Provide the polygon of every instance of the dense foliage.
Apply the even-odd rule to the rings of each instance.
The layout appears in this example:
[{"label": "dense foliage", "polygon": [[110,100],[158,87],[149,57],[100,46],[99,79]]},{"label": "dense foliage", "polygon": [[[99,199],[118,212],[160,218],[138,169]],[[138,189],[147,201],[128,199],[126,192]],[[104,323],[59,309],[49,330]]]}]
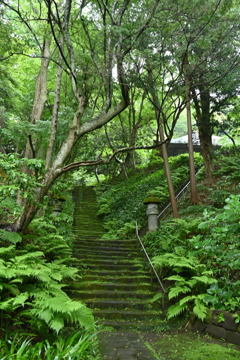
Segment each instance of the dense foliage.
[{"label": "dense foliage", "polygon": [[[106,236],[115,236],[125,237],[134,232],[136,225],[136,220],[141,228],[146,221],[146,205],[144,204],[144,200],[148,195],[152,193],[160,199],[161,204],[164,204],[169,197],[167,183],[163,166],[163,160],[158,156],[151,162],[146,173],[146,169],[141,169],[135,174],[117,184],[102,185],[99,190],[99,215],[104,215],[104,224],[108,232]],[[183,154],[176,157],[169,158],[169,160],[172,172],[172,178],[175,189],[177,189],[188,180],[188,154]],[[197,166],[201,165],[202,161],[201,157],[197,154],[195,158]]]},{"label": "dense foliage", "polygon": [[[188,104],[189,136],[192,132],[190,119],[193,112],[198,130],[207,179],[212,179],[212,134],[220,129],[236,145],[239,137],[238,100],[239,88],[239,9],[236,1],[220,0],[161,0],[141,0],[141,7],[136,0],[95,1],[1,0],[0,7],[0,279],[1,335],[7,329],[21,332],[24,327],[31,333],[41,336],[62,334],[65,326],[75,322],[81,327],[94,329],[92,313],[80,302],[72,301],[64,292],[65,284],[79,276],[71,265],[73,237],[71,233],[73,206],[69,193],[75,180],[84,181],[87,170],[100,182],[101,176],[108,179],[123,174],[129,178],[119,184],[99,184],[99,214],[104,215],[107,236],[127,236],[133,233],[136,219],[141,227],[145,221],[144,198],[153,192],[163,204],[168,198],[168,188],[173,207],[171,179],[176,190],[188,178],[189,170],[191,179],[195,177],[194,162],[183,155],[169,161],[172,174],[168,170],[167,153],[163,161],[157,160],[151,170],[138,169],[149,162],[149,150],[161,146],[164,155],[165,142],[187,131],[185,108]],[[226,239],[239,235],[232,212],[238,212],[238,198],[230,195],[229,188],[239,189],[239,161],[233,154],[216,168],[219,183],[208,192],[200,187],[198,192],[205,191],[208,196],[209,209],[200,221],[202,208],[195,211],[197,220],[188,219],[164,224],[164,240],[160,241],[157,234],[145,240],[157,264],[161,263],[162,250],[165,257],[168,281],[175,281],[177,290],[171,292],[171,300],[183,293],[178,288],[187,289],[192,295],[183,304],[183,309],[190,302],[194,312],[204,316],[205,294],[207,290],[209,304],[220,308],[224,300],[238,298],[238,288],[233,285],[238,273],[238,245]],[[172,264],[175,260],[192,271],[188,277],[183,277],[179,268],[175,274],[182,277],[173,279]],[[46,358],[56,354],[45,342],[37,351],[43,351]],[[224,271],[220,266],[225,263],[231,267],[223,285]],[[30,342],[27,339],[18,350],[21,357]],[[11,338],[9,357],[17,342]],[[69,339],[69,344],[81,343],[78,337]],[[169,240],[168,236],[176,239],[176,247]],[[196,156],[196,167],[203,163]],[[68,176],[71,171],[78,171],[74,177]],[[55,345],[60,353],[61,341]],[[136,154],[136,148],[144,150]],[[212,299],[218,293],[217,302]],[[65,353],[64,357],[76,356]],[[193,160],[193,151],[188,156]],[[184,287],[177,281],[184,281]]]},{"label": "dense foliage", "polygon": [[207,308],[238,312],[240,303],[239,260],[240,249],[239,226],[240,207],[239,184],[240,166],[237,149],[234,153],[218,156],[215,165],[215,184],[206,191],[202,200],[202,205],[189,207],[183,210],[183,218],[178,220],[166,220],[162,221],[157,232],[144,236],[144,242],[156,267],[160,272],[161,276],[166,279],[169,286],[169,300],[175,299],[175,303],[168,310],[168,317],[176,316],[185,310],[193,311],[195,315],[202,319],[206,318]]},{"label": "dense foliage", "polygon": [[[38,217],[32,221],[27,232],[21,233],[12,232],[4,229],[0,229],[0,288],[1,298],[0,302],[1,320],[1,347],[3,359],[19,358],[26,359],[42,357],[52,359],[55,355],[60,358],[78,359],[79,357],[88,359],[91,353],[95,359],[92,339],[94,332],[94,321],[92,313],[83,302],[72,300],[66,293],[66,285],[80,278],[77,268],[72,267],[73,256],[72,251],[72,245],[74,238],[72,233],[73,209],[72,195],[69,191],[71,187],[71,180],[58,181],[45,201]],[[6,224],[10,224],[21,208],[16,202],[17,189],[25,187],[26,196],[31,197],[32,183],[36,180],[31,176],[22,176],[20,168],[29,161],[12,156],[1,157],[2,170],[4,185],[1,189],[2,200],[0,206],[1,221]],[[74,334],[78,329],[82,331],[66,339],[65,332],[69,327],[75,325]],[[55,213],[55,208],[60,202],[61,212]],[[19,187],[15,186],[19,182]],[[34,167],[34,161],[31,162]]]}]

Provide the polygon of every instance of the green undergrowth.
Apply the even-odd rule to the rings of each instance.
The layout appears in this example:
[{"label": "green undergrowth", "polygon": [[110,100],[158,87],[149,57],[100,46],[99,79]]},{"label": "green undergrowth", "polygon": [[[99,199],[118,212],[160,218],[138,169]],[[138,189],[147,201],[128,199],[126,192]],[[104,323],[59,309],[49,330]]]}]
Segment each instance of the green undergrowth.
[{"label": "green undergrowth", "polygon": [[51,360],[55,359],[62,360],[66,359],[71,360],[100,360],[99,355],[97,337],[97,333],[78,331],[70,335],[64,337],[60,336],[54,341],[45,340],[36,342],[34,338],[30,337],[25,337],[17,335],[8,337],[6,341],[0,339],[0,360],[37,360],[42,359]]},{"label": "green undergrowth", "polygon": [[[75,239],[72,228],[74,205],[69,189],[71,189],[71,183],[66,179],[57,182],[43,204],[41,210],[25,232],[19,234],[0,229],[0,338],[1,344],[0,359],[61,359],[97,359],[97,352],[94,338],[95,330],[94,318],[91,311],[82,301],[71,299],[66,292],[67,284],[78,281],[81,275],[78,269],[73,267],[73,259],[72,246]],[[0,213],[5,216],[0,220],[7,224],[13,221],[21,208],[17,207],[14,213],[15,193],[4,200],[0,205]],[[53,212],[59,201],[63,210],[57,214]]]},{"label": "green undergrowth", "polygon": [[[154,264],[161,277],[166,283],[170,305],[166,316],[170,318],[180,315],[184,312],[189,315],[193,314],[203,321],[207,315],[208,309],[224,310],[233,313],[237,321],[239,321],[240,295],[240,225],[239,221],[240,215],[240,196],[239,192],[240,170],[240,163],[237,149],[230,152],[217,155],[214,164],[214,180],[212,185],[205,189],[201,195],[202,201],[200,205],[188,206],[187,200],[183,199],[180,204],[181,219],[167,219],[162,221],[157,231],[146,235],[143,241]],[[201,182],[198,187],[201,189]]]},{"label": "green undergrowth", "polygon": [[239,349],[231,345],[227,345],[226,343],[221,343],[219,340],[218,343],[212,341],[211,337],[201,337],[195,334],[183,332],[184,333],[178,333],[162,334],[162,335],[146,341],[145,343],[152,352],[156,359],[161,360],[235,360],[239,359],[240,355]]},{"label": "green undergrowth", "polygon": [[[108,232],[106,236],[118,237],[123,238],[134,233],[136,224],[134,223],[137,221],[140,228],[146,220],[146,206],[143,202],[147,195],[154,193],[159,199],[162,204],[169,198],[168,189],[163,166],[163,162],[160,158],[155,161],[154,167],[144,169],[124,180],[114,185],[110,184],[104,183],[97,189],[98,194],[99,214],[104,216],[104,226]],[[183,154],[176,157],[169,158],[169,161],[172,173],[172,178],[175,189],[182,185],[184,181],[188,180],[188,154]],[[200,167],[202,160],[199,154],[196,154],[196,166]]]}]

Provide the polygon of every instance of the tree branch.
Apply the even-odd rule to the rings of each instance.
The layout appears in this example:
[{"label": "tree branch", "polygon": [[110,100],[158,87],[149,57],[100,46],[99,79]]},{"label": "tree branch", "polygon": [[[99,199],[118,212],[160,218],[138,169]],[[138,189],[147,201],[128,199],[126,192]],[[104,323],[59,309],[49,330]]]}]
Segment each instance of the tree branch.
[{"label": "tree branch", "polygon": [[148,150],[157,148],[161,146],[169,140],[167,139],[163,140],[165,141],[155,143],[154,145],[144,146],[134,146],[122,148],[117,150],[107,159],[100,159],[89,161],[82,161],[70,164],[65,166],[60,170],[61,174],[74,169],[85,166],[93,166],[104,164],[108,164],[115,158],[117,154],[134,150]]}]

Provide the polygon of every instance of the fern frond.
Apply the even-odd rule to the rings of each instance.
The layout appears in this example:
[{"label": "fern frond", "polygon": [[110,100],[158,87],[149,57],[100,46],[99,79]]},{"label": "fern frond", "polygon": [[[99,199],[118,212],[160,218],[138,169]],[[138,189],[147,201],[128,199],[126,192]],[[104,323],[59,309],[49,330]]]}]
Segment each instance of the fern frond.
[{"label": "fern frond", "polygon": [[48,323],[49,327],[54,330],[58,334],[60,330],[64,327],[64,321],[62,317],[58,316],[55,315],[53,319]]},{"label": "fern frond", "polygon": [[24,262],[25,264],[28,261],[32,261],[36,258],[39,258],[44,257],[44,253],[40,251],[36,251],[34,252],[30,252],[26,254],[18,256],[15,258],[18,263]]},{"label": "fern frond", "polygon": [[203,321],[206,318],[207,314],[207,310],[208,310],[206,306],[198,299],[196,299],[195,304],[195,306],[193,308],[193,312],[197,317]]},{"label": "fern frond", "polygon": [[191,288],[190,288],[186,286],[177,286],[173,288],[171,288],[171,289],[168,296],[169,300],[171,300],[173,298],[178,296],[179,294],[191,292]]},{"label": "fern frond", "polygon": [[166,278],[166,280],[179,281],[185,282],[185,278],[179,275],[173,275],[171,276]]},{"label": "fern frond", "polygon": [[10,242],[14,244],[18,244],[17,243],[22,241],[22,237],[17,233],[15,232],[11,232],[1,229],[0,230],[0,239],[2,239],[2,240]]},{"label": "fern frond", "polygon": [[212,278],[205,275],[201,275],[203,276],[193,276],[192,278],[205,284],[212,284],[217,282],[217,280]]},{"label": "fern frond", "polygon": [[15,297],[12,302],[13,306],[14,310],[15,309],[20,306],[23,306],[28,298],[29,298],[29,295],[25,292],[26,293],[22,293]]},{"label": "fern frond", "polygon": [[45,309],[39,312],[39,318],[43,320],[48,324],[52,319],[54,315],[54,314],[51,310],[47,309]]},{"label": "fern frond", "polygon": [[0,247],[0,255],[3,255],[8,253],[13,254],[11,253],[15,250],[15,246],[13,244],[12,246],[6,247]]},{"label": "fern frond", "polygon": [[180,305],[186,304],[187,303],[191,301],[196,299],[196,296],[194,295],[189,295],[191,296],[187,296],[185,297],[179,301]]},{"label": "fern frond", "polygon": [[167,319],[171,319],[171,318],[179,315],[184,311],[187,309],[187,305],[185,304],[180,305],[179,301],[178,303],[175,304],[170,307],[169,308],[167,312]]}]

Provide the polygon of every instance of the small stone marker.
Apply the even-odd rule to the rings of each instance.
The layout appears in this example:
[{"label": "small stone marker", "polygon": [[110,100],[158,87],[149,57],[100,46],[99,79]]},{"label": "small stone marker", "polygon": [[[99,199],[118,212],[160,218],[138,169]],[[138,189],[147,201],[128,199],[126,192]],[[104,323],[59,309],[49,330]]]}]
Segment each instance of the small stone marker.
[{"label": "small stone marker", "polygon": [[158,226],[158,213],[159,215],[158,204],[160,203],[160,199],[156,196],[152,194],[151,194],[146,198],[144,200],[144,204],[148,205],[147,206],[147,211],[146,211],[148,218],[148,230],[149,232],[153,232],[157,230]]}]

